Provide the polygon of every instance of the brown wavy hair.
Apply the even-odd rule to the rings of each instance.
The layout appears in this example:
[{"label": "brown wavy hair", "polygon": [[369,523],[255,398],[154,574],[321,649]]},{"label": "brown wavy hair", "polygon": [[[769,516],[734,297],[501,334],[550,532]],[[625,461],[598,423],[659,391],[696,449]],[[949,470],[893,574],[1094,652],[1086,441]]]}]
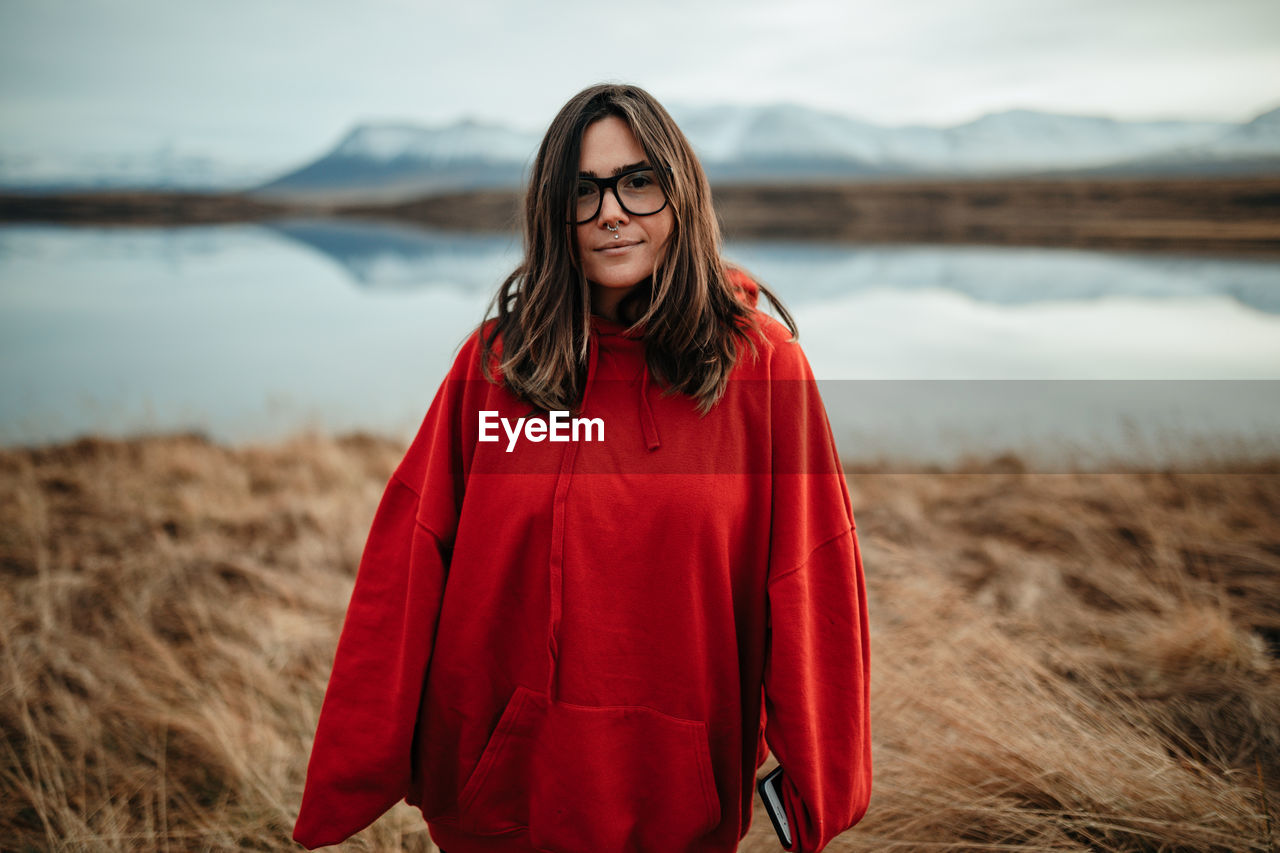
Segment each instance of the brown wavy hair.
[{"label": "brown wavy hair", "polygon": [[[707,178],[686,137],[660,103],[640,87],[602,83],[583,90],[567,102],[552,121],[539,147],[523,202],[523,260],[504,281],[485,315],[493,318],[483,339],[482,369],[490,380],[495,341],[502,340],[497,360],[503,381],[512,392],[542,410],[577,410],[582,398],[589,347],[590,286],[580,265],[574,209],[582,137],[589,124],[612,115],[625,121],[645,152],[671,205],[675,221],[663,258],[653,275],[635,287],[618,306],[619,316],[635,330],[643,329],[647,363],[656,381],[669,390],[693,397],[704,415],[724,393],[730,373],[744,348],[755,354],[750,331],[758,328],[754,313],[738,296],[721,255],[721,236]],[[763,284],[758,286],[795,338],[795,323],[780,301]]]}]

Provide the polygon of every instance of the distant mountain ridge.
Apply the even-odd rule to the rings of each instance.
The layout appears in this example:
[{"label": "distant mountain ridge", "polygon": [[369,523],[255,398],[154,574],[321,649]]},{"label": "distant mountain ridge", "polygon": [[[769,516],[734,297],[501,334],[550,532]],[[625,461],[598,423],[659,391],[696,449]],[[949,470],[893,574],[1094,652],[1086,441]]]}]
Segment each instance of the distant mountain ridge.
[{"label": "distant mountain ridge", "polygon": [[[757,183],[882,178],[1071,174],[1153,176],[1280,174],[1280,107],[1245,122],[1137,121],[1016,109],[993,113],[951,127],[878,125],[855,117],[788,103],[757,105],[672,106],[672,113],[700,156],[713,182]],[[357,124],[321,157],[264,182],[262,175],[203,158],[182,157],[167,149],[110,158],[86,156],[75,162],[0,154],[0,187],[41,190],[111,188],[250,190],[263,196],[304,200],[397,201],[420,195],[521,186],[542,134],[493,122],[466,119],[437,127],[390,121]]]},{"label": "distant mountain ridge", "polygon": [[344,201],[397,200],[432,193],[515,186],[522,182],[526,161],[539,142],[535,135],[492,123],[465,120],[442,127],[424,127],[401,123],[360,124],[351,130],[332,150],[315,161],[255,189],[256,194],[273,197],[302,198],[318,195]]},{"label": "distant mountain ridge", "polygon": [[[1105,117],[1059,114],[1020,109],[990,114],[954,127],[904,126],[884,127],[857,118],[786,103],[754,106],[673,107],[672,112],[702,160],[712,181],[754,182],[803,181],[865,177],[920,177],[1025,175],[1050,173],[1168,175],[1280,173],[1280,109],[1273,109],[1245,123],[1194,121],[1123,121]],[[340,200],[397,200],[423,194],[521,185],[540,138],[538,133],[469,120],[435,128],[398,123],[360,125],[352,129],[328,154],[255,190],[265,195],[293,197],[325,196]]]}]

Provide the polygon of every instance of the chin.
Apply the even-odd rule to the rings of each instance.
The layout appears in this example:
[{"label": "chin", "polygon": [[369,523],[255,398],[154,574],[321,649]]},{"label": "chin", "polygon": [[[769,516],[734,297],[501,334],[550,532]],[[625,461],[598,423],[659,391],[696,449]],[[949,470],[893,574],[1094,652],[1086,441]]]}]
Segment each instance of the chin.
[{"label": "chin", "polygon": [[647,269],[632,271],[618,269],[616,270],[602,270],[593,275],[589,269],[586,276],[588,281],[601,287],[622,289],[631,288],[649,278],[653,272]]}]

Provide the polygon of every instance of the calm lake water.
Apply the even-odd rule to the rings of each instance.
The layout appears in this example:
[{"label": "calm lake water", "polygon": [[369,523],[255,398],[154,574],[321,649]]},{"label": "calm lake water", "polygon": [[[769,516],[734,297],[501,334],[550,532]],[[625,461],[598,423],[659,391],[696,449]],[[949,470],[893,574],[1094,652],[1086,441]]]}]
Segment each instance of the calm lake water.
[{"label": "calm lake water", "polygon": [[[1054,250],[953,247],[864,247],[737,243],[725,252],[771,286],[793,311],[845,457],[945,461],[965,452],[1058,453],[1091,460],[1145,455],[1155,461],[1190,451],[1255,455],[1280,451],[1280,262],[1214,259]],[[227,441],[270,440],[305,429],[369,430],[407,438],[416,428],[459,345],[480,318],[494,289],[518,259],[514,238],[308,221],[275,224],[143,229],[0,227],[0,443],[35,445],[88,433],[119,434],[193,429]]]}]

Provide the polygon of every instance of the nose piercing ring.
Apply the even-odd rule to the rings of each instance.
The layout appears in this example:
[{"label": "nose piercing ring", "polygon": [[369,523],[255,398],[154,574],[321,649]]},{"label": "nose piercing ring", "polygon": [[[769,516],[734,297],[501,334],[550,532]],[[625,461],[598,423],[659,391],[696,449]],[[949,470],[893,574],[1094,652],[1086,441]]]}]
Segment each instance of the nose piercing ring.
[{"label": "nose piercing ring", "polygon": [[614,239],[620,239],[619,229],[619,225],[616,223],[612,225],[606,223],[606,229],[614,233]]}]

